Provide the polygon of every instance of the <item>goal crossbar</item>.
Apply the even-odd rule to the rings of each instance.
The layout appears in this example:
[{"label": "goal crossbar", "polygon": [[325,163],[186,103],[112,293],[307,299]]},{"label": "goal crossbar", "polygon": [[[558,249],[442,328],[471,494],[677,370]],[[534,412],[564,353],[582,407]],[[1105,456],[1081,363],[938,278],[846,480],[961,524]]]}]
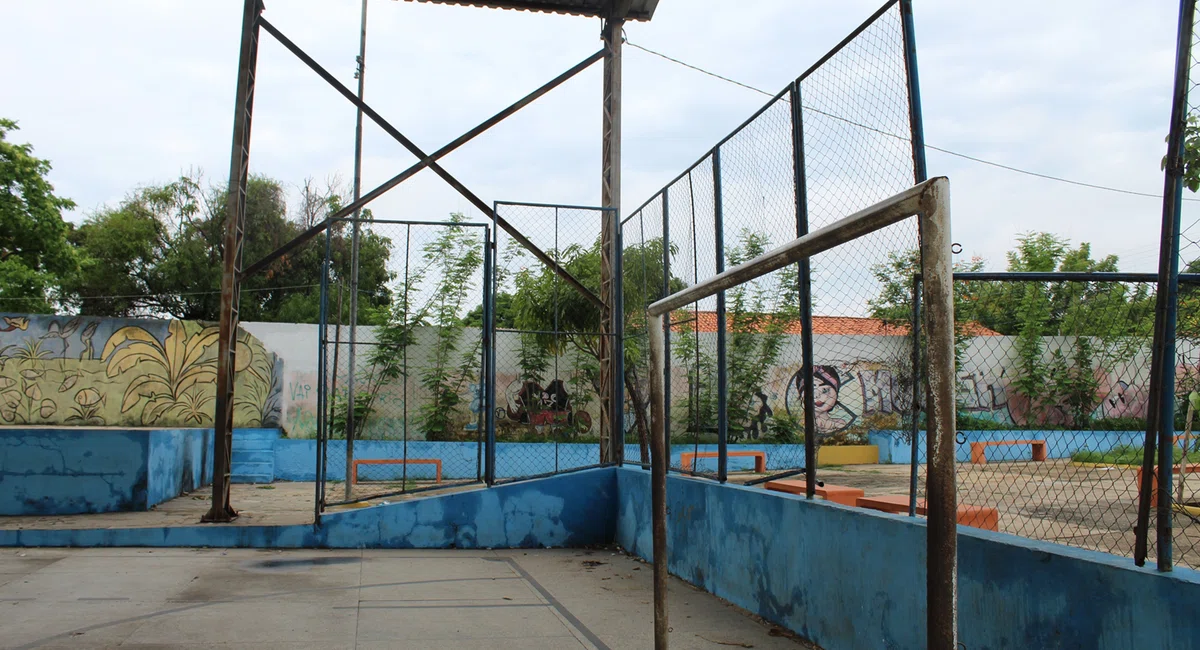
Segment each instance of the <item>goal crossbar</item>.
[{"label": "goal crossbar", "polygon": [[[652,521],[654,571],[654,606],[656,626],[666,629],[667,549],[666,481],[668,457],[664,394],[668,353],[665,344],[666,323],[670,312],[915,216],[918,220],[921,236],[921,270],[923,277],[923,326],[928,385],[927,424],[927,615],[929,623],[956,630],[956,552],[955,413],[953,283],[948,178],[935,177],[698,283],[654,302],[648,308],[649,317]],[[816,459],[805,459],[808,466]]]}]

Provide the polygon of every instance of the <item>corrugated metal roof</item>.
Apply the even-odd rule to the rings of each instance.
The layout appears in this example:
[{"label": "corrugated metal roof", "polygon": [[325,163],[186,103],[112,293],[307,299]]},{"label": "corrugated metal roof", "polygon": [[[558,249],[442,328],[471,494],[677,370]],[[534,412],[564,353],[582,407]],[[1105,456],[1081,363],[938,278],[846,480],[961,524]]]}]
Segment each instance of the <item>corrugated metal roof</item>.
[{"label": "corrugated metal roof", "polygon": [[[611,13],[613,4],[622,0],[416,0],[414,1],[442,4],[493,8],[599,17],[606,17]],[[626,20],[649,21],[652,17],[659,0],[632,0]],[[411,2],[415,0],[405,0]]]}]

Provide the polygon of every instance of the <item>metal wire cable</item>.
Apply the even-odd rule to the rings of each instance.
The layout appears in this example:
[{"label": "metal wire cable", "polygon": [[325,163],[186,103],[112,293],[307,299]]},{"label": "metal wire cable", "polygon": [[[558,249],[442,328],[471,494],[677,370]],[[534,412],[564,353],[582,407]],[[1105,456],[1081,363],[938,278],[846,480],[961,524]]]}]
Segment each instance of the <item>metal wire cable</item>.
[{"label": "metal wire cable", "polygon": [[[1070,179],[1020,168],[1013,166],[988,160],[926,143],[925,148],[981,164],[1021,174],[1077,186],[1129,195],[1161,199],[1161,194],[1130,190]],[[775,97],[772,93],[696,66],[665,54],[626,40],[625,44],[647,53],[720,80],[769,97]],[[890,137],[907,140],[907,136],[891,133],[831,114],[809,106],[804,106],[805,110],[817,113]],[[1184,197],[1184,201],[1200,202],[1200,199]]]}]

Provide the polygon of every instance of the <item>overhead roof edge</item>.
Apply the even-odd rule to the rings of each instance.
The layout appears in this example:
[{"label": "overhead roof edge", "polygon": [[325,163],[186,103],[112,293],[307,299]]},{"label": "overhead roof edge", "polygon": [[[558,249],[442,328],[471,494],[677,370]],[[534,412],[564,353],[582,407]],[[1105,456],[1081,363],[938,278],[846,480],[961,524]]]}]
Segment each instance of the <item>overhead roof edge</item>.
[{"label": "overhead roof edge", "polygon": [[605,18],[609,17],[613,12],[614,5],[628,4],[629,8],[624,17],[628,21],[650,21],[660,0],[593,0],[405,0],[428,3],[514,10],[523,11]]}]

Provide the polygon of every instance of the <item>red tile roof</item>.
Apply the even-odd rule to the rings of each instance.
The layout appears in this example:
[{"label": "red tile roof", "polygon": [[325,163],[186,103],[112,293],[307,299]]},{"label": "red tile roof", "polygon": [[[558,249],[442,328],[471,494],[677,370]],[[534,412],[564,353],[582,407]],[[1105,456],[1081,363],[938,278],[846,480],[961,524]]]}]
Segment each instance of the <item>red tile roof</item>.
[{"label": "red tile roof", "polygon": [[[902,326],[887,325],[882,319],[858,317],[830,316],[813,316],[813,335],[903,336],[908,335],[909,329],[906,325]],[[717,329],[716,313],[712,311],[701,311],[679,310],[672,315],[672,331],[681,331],[685,323],[702,333],[715,333]],[[963,324],[968,335],[975,336],[1000,336],[1000,334],[975,322]],[[792,334],[801,334],[800,321],[796,320],[786,324],[785,333]]]}]

